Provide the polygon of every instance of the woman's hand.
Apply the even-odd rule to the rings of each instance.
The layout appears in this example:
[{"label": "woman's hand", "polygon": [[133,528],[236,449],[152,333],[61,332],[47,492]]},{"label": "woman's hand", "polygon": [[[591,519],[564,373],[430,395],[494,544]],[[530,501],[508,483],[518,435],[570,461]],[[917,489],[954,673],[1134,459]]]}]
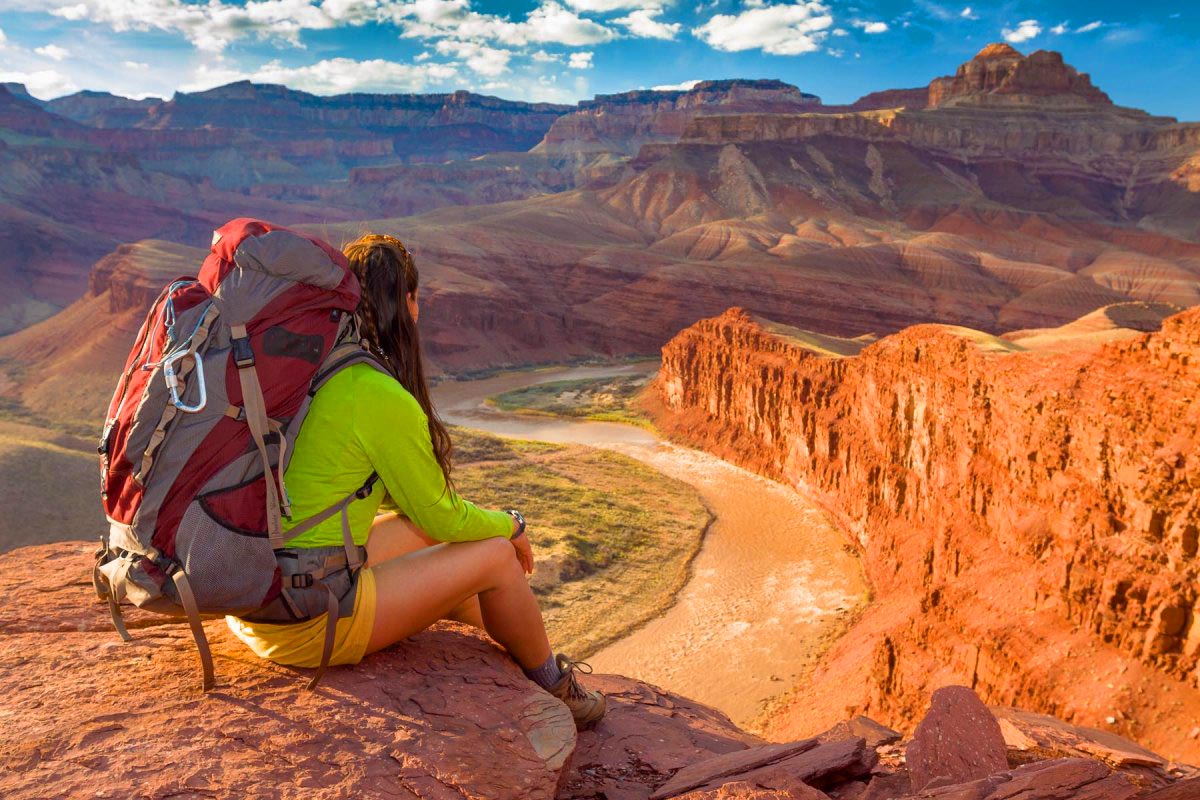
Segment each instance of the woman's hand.
[{"label": "woman's hand", "polygon": [[[522,532],[513,536],[510,541],[515,551],[516,557],[526,574],[532,574],[534,570],[534,559],[528,535],[524,532]],[[519,530],[520,526],[514,518],[513,525],[514,531]]]}]

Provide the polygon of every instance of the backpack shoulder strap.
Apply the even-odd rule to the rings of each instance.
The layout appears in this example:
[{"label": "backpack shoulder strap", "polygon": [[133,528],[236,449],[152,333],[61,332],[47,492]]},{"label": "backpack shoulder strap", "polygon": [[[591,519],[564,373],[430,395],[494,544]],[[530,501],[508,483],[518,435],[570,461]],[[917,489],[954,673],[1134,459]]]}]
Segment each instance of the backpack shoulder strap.
[{"label": "backpack shoulder strap", "polygon": [[[371,494],[375,484],[379,479],[378,473],[372,472],[363,485],[337,503],[305,520],[289,530],[286,541],[290,541],[335,515],[340,515],[346,561],[345,568],[352,573],[358,572],[362,565],[352,536],[347,509],[355,500],[364,499]],[[310,398],[333,377],[344,369],[359,363],[368,363],[383,374],[394,375],[377,356],[365,349],[353,338],[336,345],[325,359],[312,381],[309,392]],[[329,590],[325,634],[320,665],[306,688],[312,690],[317,686],[329,663],[335,641],[336,627],[339,616],[339,603],[336,595]]]},{"label": "backpack shoulder strap", "polygon": [[358,342],[348,341],[337,345],[332,349],[313,378],[309,392],[309,397],[314,396],[321,387],[342,370],[359,363],[368,363],[381,373],[392,376],[393,374],[379,357],[362,347]]}]

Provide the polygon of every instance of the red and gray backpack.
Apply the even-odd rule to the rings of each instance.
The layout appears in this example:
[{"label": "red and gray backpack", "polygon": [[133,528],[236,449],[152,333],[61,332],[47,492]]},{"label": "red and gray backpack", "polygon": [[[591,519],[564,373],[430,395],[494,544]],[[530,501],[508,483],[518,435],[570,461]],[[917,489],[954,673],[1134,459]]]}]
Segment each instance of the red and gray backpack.
[{"label": "red and gray backpack", "polygon": [[[130,638],[120,612],[120,602],[188,620],[201,656],[205,691],[213,687],[212,657],[200,620],[228,614],[271,623],[301,622],[327,614],[323,658],[308,687],[316,686],[329,660],[338,618],[353,606],[353,590],[365,553],[352,540],[346,510],[353,501],[368,496],[377,478],[374,474],[341,502],[283,532],[282,519],[291,515],[284,477],[295,438],[317,389],[341,369],[364,361],[387,370],[358,344],[354,319],[361,289],[343,254],[322,241],[257,220],[236,219],[215,232],[210,253],[197,276],[171,282],[148,312],[111,402],[100,444],[103,506],[109,522],[93,575],[97,593],[108,602],[116,629],[127,642]],[[344,544],[334,548],[290,548],[288,541],[340,513]]]}]

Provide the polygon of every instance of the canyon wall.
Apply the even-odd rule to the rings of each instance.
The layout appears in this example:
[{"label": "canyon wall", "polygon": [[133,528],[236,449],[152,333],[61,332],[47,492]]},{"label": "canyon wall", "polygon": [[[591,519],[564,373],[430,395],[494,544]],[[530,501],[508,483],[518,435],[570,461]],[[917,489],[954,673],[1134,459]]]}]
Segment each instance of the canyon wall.
[{"label": "canyon wall", "polygon": [[674,438],[709,449],[819,498],[861,549],[876,601],[817,671],[811,691],[802,691],[770,723],[781,732],[853,706],[898,725],[912,721],[924,686],[951,676],[974,687],[991,703],[1016,703],[1130,734],[1176,755],[1200,753],[1194,722],[1200,711],[1200,606],[1198,602],[1200,506],[1200,401],[1200,308],[1167,318],[1158,333],[1113,330],[1042,332],[1013,342],[962,328],[922,324],[870,344],[854,355],[863,342],[844,339],[836,348],[798,330],[759,322],[737,308],[686,329],[665,346],[658,386],[661,426]]},{"label": "canyon wall", "polygon": [[576,110],[557,119],[534,149],[537,153],[558,154],[618,153],[632,156],[643,143],[678,140],[691,120],[701,115],[751,112],[773,114],[820,110],[821,100],[779,80],[724,80],[720,81],[701,81],[689,89],[664,91],[638,90],[617,94],[596,96],[593,100],[581,102]]}]

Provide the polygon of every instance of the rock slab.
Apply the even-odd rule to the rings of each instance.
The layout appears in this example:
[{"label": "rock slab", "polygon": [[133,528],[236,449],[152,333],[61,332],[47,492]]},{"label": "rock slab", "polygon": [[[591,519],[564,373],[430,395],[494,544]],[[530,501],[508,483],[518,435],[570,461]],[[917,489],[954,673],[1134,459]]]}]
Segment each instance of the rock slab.
[{"label": "rock slab", "polygon": [[688,791],[715,792],[731,784],[738,783],[751,787],[788,791],[799,784],[819,788],[841,784],[869,774],[877,762],[877,754],[859,737],[812,745],[812,740],[758,748],[695,765],[662,786],[651,796],[651,800],[685,796]]},{"label": "rock slab", "polygon": [[1132,800],[1139,790],[1123,776],[1112,772],[1103,763],[1081,759],[1061,759],[1035,763],[973,781],[921,791],[903,799],[908,800],[919,798],[931,800],[1123,800]]},{"label": "rock slab", "polygon": [[146,614],[129,614],[139,624],[130,643],[120,642],[87,579],[93,545],[70,542],[12,551],[0,563],[0,731],[0,797],[11,800],[57,797],[108,798],[190,796],[277,798],[532,798],[619,796],[642,797],[685,764],[761,743],[716,711],[614,675],[594,679],[609,696],[610,715],[593,731],[578,735],[566,707],[530,682],[500,648],[474,629],[445,622],[350,667],[332,667],[315,693],[303,690],[308,673],[260,661],[218,621],[205,624],[217,666],[218,688],[206,694],[200,692],[198,659],[187,628]]}]

